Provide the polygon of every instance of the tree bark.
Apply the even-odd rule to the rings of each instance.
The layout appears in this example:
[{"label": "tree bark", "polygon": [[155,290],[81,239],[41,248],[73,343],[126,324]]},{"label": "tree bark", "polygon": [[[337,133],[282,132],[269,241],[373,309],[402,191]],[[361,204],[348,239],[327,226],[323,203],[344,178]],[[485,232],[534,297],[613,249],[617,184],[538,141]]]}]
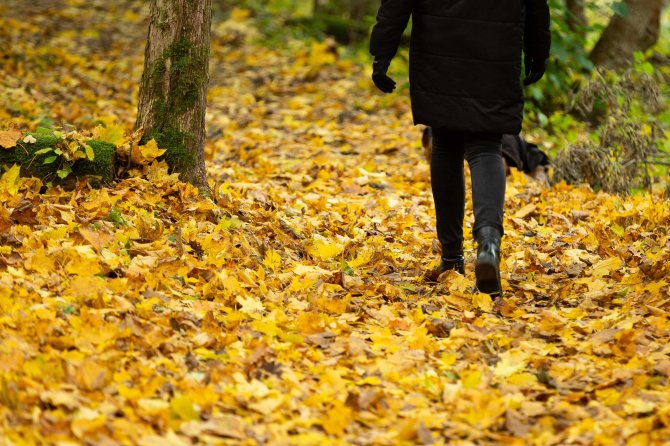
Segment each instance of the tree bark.
[{"label": "tree bark", "polygon": [[212,0],[151,0],[151,21],[149,27],[143,76],[141,80],[138,113],[136,128],[144,128],[144,141],[155,139],[159,147],[167,150],[164,157],[172,171],[178,172],[182,180],[193,184],[205,193],[209,193],[204,160],[205,119],[211,27]]},{"label": "tree bark", "polygon": [[585,33],[587,22],[585,10],[584,0],[566,0],[566,19],[568,27],[573,32],[578,34],[582,39],[585,37]]},{"label": "tree bark", "polygon": [[661,14],[665,0],[624,0],[629,12],[624,16],[614,15],[590,55],[590,60],[597,66],[613,69],[622,68],[630,63],[635,52],[647,50],[658,41],[659,35]]}]

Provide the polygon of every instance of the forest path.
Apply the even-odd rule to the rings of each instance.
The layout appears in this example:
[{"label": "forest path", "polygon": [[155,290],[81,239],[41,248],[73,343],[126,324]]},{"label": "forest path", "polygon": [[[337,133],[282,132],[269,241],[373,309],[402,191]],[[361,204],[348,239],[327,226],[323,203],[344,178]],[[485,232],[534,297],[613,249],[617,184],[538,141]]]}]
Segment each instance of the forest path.
[{"label": "forest path", "polygon": [[[8,445],[71,440],[96,444],[278,444],[653,444],[670,436],[669,341],[670,209],[658,196],[618,197],[562,184],[546,189],[517,173],[508,179],[503,260],[505,299],[495,304],[473,290],[470,209],[466,215],[466,276],[449,273],[438,285],[425,284],[420,275],[437,261],[428,167],[419,144],[420,131],[412,126],[406,90],[387,97],[376,93],[362,65],[335,56],[329,44],[292,41],[279,51],[253,43],[253,23],[241,17],[214,27],[208,116],[207,163],[216,198],[211,204],[156,164],[111,189],[37,192],[32,181],[4,178],[0,185],[3,206],[0,262],[0,428]],[[50,13],[60,24],[50,28],[46,17],[13,19],[8,8],[0,17],[0,37],[12,44],[0,46],[0,122],[14,121],[27,130],[56,121],[89,132],[99,123],[131,132],[142,65],[142,8],[97,11],[121,30],[108,39],[102,32],[67,29],[87,10],[86,2],[70,1],[68,11]]]}]

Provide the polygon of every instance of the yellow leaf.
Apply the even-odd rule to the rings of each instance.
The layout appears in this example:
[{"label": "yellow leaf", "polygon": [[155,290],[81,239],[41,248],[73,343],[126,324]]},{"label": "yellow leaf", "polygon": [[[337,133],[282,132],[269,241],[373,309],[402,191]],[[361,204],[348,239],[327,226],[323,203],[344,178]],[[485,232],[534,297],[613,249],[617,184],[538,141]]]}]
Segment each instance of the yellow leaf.
[{"label": "yellow leaf", "polygon": [[166,152],[166,150],[158,148],[157,143],[154,139],[151,139],[146,145],[134,147],[131,153],[131,160],[133,164],[138,165],[147,165],[151,163]]},{"label": "yellow leaf", "polygon": [[532,204],[528,204],[516,212],[513,216],[513,217],[522,219],[526,217],[532,213],[536,210],[536,205]]},{"label": "yellow leaf", "polygon": [[194,407],[192,400],[186,395],[177,395],[171,400],[170,405],[171,412],[174,418],[186,421],[191,420],[195,420],[199,419],[199,413]]},{"label": "yellow leaf", "polygon": [[265,255],[263,263],[265,266],[273,271],[277,272],[281,265],[281,259],[280,255],[276,252],[272,250],[268,250]]},{"label": "yellow leaf", "polygon": [[508,378],[507,381],[509,384],[523,388],[526,388],[538,383],[537,376],[531,373],[516,373]]},{"label": "yellow leaf", "polygon": [[251,327],[258,332],[266,334],[272,336],[277,336],[281,330],[277,326],[275,322],[271,320],[256,320],[251,323]]},{"label": "yellow leaf", "polygon": [[90,391],[99,390],[106,386],[111,377],[109,371],[105,365],[99,362],[92,360],[86,360],[76,371],[75,376],[78,386],[82,389]]},{"label": "yellow leaf", "polygon": [[99,296],[102,292],[104,290],[105,282],[102,278],[95,276],[77,276],[71,283],[69,291],[72,296],[80,298],[91,298]]},{"label": "yellow leaf", "polygon": [[629,414],[640,414],[649,413],[653,412],[657,405],[652,401],[645,400],[640,398],[629,398],[624,401],[624,410]]},{"label": "yellow leaf", "polygon": [[70,410],[73,410],[80,406],[81,403],[79,398],[75,393],[63,391],[45,391],[40,394],[40,400],[43,402],[48,403],[54,406],[62,406]]},{"label": "yellow leaf", "polygon": [[26,269],[37,272],[41,274],[48,274],[54,270],[56,265],[54,260],[52,256],[48,255],[43,248],[39,248],[34,251],[26,260]]},{"label": "yellow leaf", "polygon": [[499,377],[508,377],[524,369],[525,367],[525,362],[528,355],[522,351],[518,350],[508,350],[499,355],[501,360],[497,363],[495,368],[493,371],[494,376]]},{"label": "yellow leaf", "polygon": [[93,131],[93,139],[110,143],[117,147],[123,144],[125,140],[123,134],[124,132],[122,127],[118,125],[109,125],[105,127],[101,126],[97,126]]},{"label": "yellow leaf", "polygon": [[20,166],[14,165],[4,173],[0,179],[0,191],[6,191],[11,195],[15,195],[18,191],[20,184],[19,178],[20,170]]},{"label": "yellow leaf", "polygon": [[230,16],[232,20],[238,22],[243,21],[250,17],[251,13],[252,12],[248,9],[234,7],[232,11]]},{"label": "yellow leaf", "polygon": [[388,351],[395,351],[399,348],[398,343],[394,338],[389,328],[387,326],[382,328],[374,328],[371,333],[370,338],[373,343],[372,347],[373,351],[378,352],[384,349]]},{"label": "yellow leaf", "polygon": [[265,309],[262,303],[258,300],[251,297],[246,298],[242,296],[237,296],[236,301],[241,305],[240,312],[248,314],[255,313],[255,312],[260,313],[264,311]]},{"label": "yellow leaf", "polygon": [[371,375],[363,379],[356,381],[356,385],[359,386],[366,385],[370,385],[374,386],[379,385],[382,383],[381,379],[377,376]]},{"label": "yellow leaf", "polygon": [[259,402],[249,404],[249,408],[265,415],[269,415],[276,411],[284,402],[284,397],[279,396],[274,398],[268,398],[264,399]]},{"label": "yellow leaf", "polygon": [[450,352],[448,353],[444,353],[441,358],[440,360],[443,365],[447,367],[449,367],[456,363],[457,357],[455,353],[454,352]]},{"label": "yellow leaf", "polygon": [[356,268],[366,264],[372,259],[373,251],[365,250],[358,253],[356,257],[352,260],[347,263],[352,267]]},{"label": "yellow leaf", "polygon": [[158,240],[162,236],[164,229],[163,223],[148,213],[139,214],[136,220],[136,225],[139,235],[141,238],[151,242]]},{"label": "yellow leaf", "polygon": [[135,401],[141,398],[143,394],[141,390],[135,387],[128,387],[122,384],[117,387],[118,394],[123,398],[131,401]]},{"label": "yellow leaf", "polygon": [[469,370],[461,373],[461,377],[462,383],[464,388],[469,389],[473,389],[479,387],[482,381],[482,373],[478,370]]},{"label": "yellow leaf", "polygon": [[84,145],[86,156],[89,161],[93,161],[95,157],[95,154],[91,146],[87,144],[85,145]]},{"label": "yellow leaf", "polygon": [[623,265],[623,261],[618,257],[611,257],[611,258],[603,260],[593,265],[593,269],[592,273],[593,277],[602,277],[610,274],[614,271],[618,271]]},{"label": "yellow leaf", "polygon": [[99,264],[99,258],[91,245],[85,245],[83,246],[77,246],[64,252],[63,254],[66,258],[67,263],[65,269],[69,274],[84,276],[97,274],[101,272],[101,268]]},{"label": "yellow leaf", "polygon": [[75,415],[71,424],[71,429],[74,435],[78,438],[84,438],[91,433],[101,428],[105,425],[107,418],[103,415],[96,411],[85,407],[82,407]]},{"label": "yellow leaf", "polygon": [[614,388],[606,388],[602,389],[598,389],[594,392],[599,403],[604,404],[608,406],[618,405],[621,399],[621,393]]},{"label": "yellow leaf", "polygon": [[311,247],[310,253],[316,257],[322,260],[328,260],[333,258],[339,254],[343,251],[343,246],[337,244],[318,241]]},{"label": "yellow leaf", "polygon": [[338,436],[344,434],[346,427],[350,424],[353,419],[352,409],[344,405],[338,401],[332,409],[328,411],[325,417],[322,421],[322,425],[324,429],[328,434]]},{"label": "yellow leaf", "polygon": [[160,435],[148,435],[141,438],[137,441],[137,446],[191,446],[193,443],[188,439],[184,439],[179,436],[170,430],[166,434]]},{"label": "yellow leaf", "polygon": [[140,409],[148,414],[155,414],[160,413],[169,409],[171,404],[161,399],[155,398],[142,398],[137,401],[137,405]]},{"label": "yellow leaf", "polygon": [[403,422],[397,435],[396,439],[403,444],[433,444],[434,440],[429,430],[422,421],[414,419],[410,419],[404,422]]},{"label": "yellow leaf", "polygon": [[472,297],[472,306],[484,312],[491,312],[493,308],[493,302],[490,296],[486,294],[480,293],[475,293]]}]

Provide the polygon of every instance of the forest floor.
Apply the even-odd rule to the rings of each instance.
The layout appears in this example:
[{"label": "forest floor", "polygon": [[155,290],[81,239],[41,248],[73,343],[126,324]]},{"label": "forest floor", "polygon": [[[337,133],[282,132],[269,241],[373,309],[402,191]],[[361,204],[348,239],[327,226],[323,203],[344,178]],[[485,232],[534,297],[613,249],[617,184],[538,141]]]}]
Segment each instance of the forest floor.
[{"label": "forest floor", "polygon": [[[295,445],[526,444],[635,445],[664,444],[670,436],[670,207],[661,195],[614,196],[561,183],[547,188],[516,172],[508,180],[502,267],[505,298],[495,303],[474,291],[471,209],[466,213],[466,275],[448,273],[438,285],[424,283],[422,273],[438,263],[428,167],[419,144],[420,130],[412,126],[406,91],[383,97],[371,85],[366,68],[337,56],[330,44],[294,41],[275,51],[254,42],[255,28],[238,12],[233,20],[214,24],[207,126],[207,164],[215,199],[205,200],[156,161],[110,188],[93,189],[82,183],[70,192],[53,186],[41,194],[38,180],[16,178],[8,168],[0,181],[0,445],[47,444],[144,445],[241,444]],[[47,125],[71,126],[84,134],[101,125],[122,140],[133,132],[148,12],[137,2],[40,2],[42,10],[22,10],[13,0],[0,5],[0,131],[14,121],[25,132]]]}]

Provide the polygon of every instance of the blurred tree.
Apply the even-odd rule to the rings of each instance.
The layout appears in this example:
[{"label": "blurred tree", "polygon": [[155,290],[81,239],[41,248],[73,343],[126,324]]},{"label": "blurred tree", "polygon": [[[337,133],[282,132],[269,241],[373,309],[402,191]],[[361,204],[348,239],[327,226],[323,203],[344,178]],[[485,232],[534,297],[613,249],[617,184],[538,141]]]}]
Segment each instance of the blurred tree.
[{"label": "blurred tree", "polygon": [[320,26],[325,33],[334,36],[338,41],[345,43],[352,43],[360,41],[367,38],[372,21],[370,18],[374,16],[379,5],[379,0],[331,0],[327,1],[321,0],[314,0],[312,21],[316,26]]},{"label": "blurred tree", "polygon": [[151,17],[145,54],[144,72],[141,80],[138,113],[136,128],[144,128],[144,141],[155,139],[159,147],[167,150],[164,157],[172,171],[178,172],[182,180],[192,183],[205,193],[209,192],[204,162],[204,150],[206,95],[208,78],[212,0],[151,0]]},{"label": "blurred tree", "polygon": [[661,14],[666,2],[665,0],[624,0],[614,15],[590,54],[590,60],[597,66],[615,69],[623,67],[632,62],[634,53],[640,51],[644,51],[651,47],[658,41],[660,28]]},{"label": "blurred tree", "polygon": [[585,37],[587,26],[588,24],[585,11],[585,0],[566,0],[566,20],[569,29],[573,32],[578,34],[581,38]]}]

